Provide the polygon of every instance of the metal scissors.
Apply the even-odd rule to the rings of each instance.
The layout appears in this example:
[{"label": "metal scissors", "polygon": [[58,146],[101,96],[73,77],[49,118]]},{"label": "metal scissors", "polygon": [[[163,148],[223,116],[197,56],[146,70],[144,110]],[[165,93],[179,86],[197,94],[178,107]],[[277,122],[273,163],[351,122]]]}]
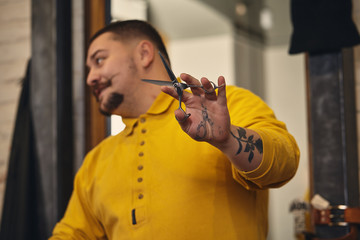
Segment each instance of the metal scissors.
[{"label": "metal scissors", "polygon": [[182,109],[181,105],[181,101],[183,93],[183,90],[190,87],[191,88],[199,88],[203,89],[205,93],[211,93],[217,89],[223,87],[223,85],[217,86],[214,82],[210,81],[213,87],[213,90],[211,91],[206,90],[203,86],[204,85],[194,85],[188,84],[181,82],[178,81],[175,75],[172,71],[171,69],[166,62],[160,51],[159,50],[159,54],[163,64],[166,69],[171,81],[171,82],[167,81],[157,80],[146,79],[142,79],[142,81],[158,85],[167,86],[173,86],[175,89],[179,97],[179,108],[185,115],[187,119],[191,115],[187,113]]}]

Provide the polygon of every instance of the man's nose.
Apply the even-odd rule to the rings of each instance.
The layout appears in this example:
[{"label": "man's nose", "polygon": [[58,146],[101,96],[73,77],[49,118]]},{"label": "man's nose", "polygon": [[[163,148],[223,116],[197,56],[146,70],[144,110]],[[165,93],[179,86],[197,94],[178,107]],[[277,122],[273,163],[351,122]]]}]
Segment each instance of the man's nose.
[{"label": "man's nose", "polygon": [[100,74],[96,73],[98,72],[94,70],[89,70],[89,71],[86,81],[87,85],[92,86],[96,85],[100,80]]}]

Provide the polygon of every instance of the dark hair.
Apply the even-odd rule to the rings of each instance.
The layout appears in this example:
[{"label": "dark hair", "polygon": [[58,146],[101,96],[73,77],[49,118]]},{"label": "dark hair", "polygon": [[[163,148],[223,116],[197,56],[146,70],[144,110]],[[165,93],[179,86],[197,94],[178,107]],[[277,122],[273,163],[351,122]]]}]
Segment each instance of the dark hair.
[{"label": "dark hair", "polygon": [[133,38],[144,37],[154,43],[155,45],[169,63],[170,65],[170,60],[166,48],[160,35],[154,27],[149,23],[144,21],[138,20],[128,20],[124,21],[119,21],[113,22],[107,25],[94,34],[90,40],[89,45],[99,36],[104,33],[109,32],[116,34],[119,39],[123,41],[130,40]]}]

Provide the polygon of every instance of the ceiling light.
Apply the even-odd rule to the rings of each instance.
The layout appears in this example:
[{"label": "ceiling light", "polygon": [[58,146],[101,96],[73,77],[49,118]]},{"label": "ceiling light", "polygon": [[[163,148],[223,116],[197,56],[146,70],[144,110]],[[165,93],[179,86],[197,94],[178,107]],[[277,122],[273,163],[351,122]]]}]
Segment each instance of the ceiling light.
[{"label": "ceiling light", "polygon": [[243,3],[237,3],[235,7],[235,11],[238,16],[244,16],[247,12],[247,6]]}]

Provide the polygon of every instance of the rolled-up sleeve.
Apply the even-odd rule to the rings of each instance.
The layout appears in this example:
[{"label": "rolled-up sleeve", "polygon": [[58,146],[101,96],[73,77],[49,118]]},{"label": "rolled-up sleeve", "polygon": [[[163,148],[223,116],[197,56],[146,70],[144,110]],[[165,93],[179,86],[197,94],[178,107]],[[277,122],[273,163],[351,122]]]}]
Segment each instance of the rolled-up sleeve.
[{"label": "rolled-up sleeve", "polygon": [[260,98],[249,91],[243,89],[231,88],[228,95],[228,104],[231,120],[234,125],[254,130],[260,135],[263,143],[263,158],[261,163],[255,170],[247,172],[241,171],[233,167],[233,178],[248,189],[263,189],[280,187],[289,181],[295,174],[298,167],[300,155],[298,146],[293,136],[288,131],[284,123],[276,119],[275,115],[271,109]]}]

